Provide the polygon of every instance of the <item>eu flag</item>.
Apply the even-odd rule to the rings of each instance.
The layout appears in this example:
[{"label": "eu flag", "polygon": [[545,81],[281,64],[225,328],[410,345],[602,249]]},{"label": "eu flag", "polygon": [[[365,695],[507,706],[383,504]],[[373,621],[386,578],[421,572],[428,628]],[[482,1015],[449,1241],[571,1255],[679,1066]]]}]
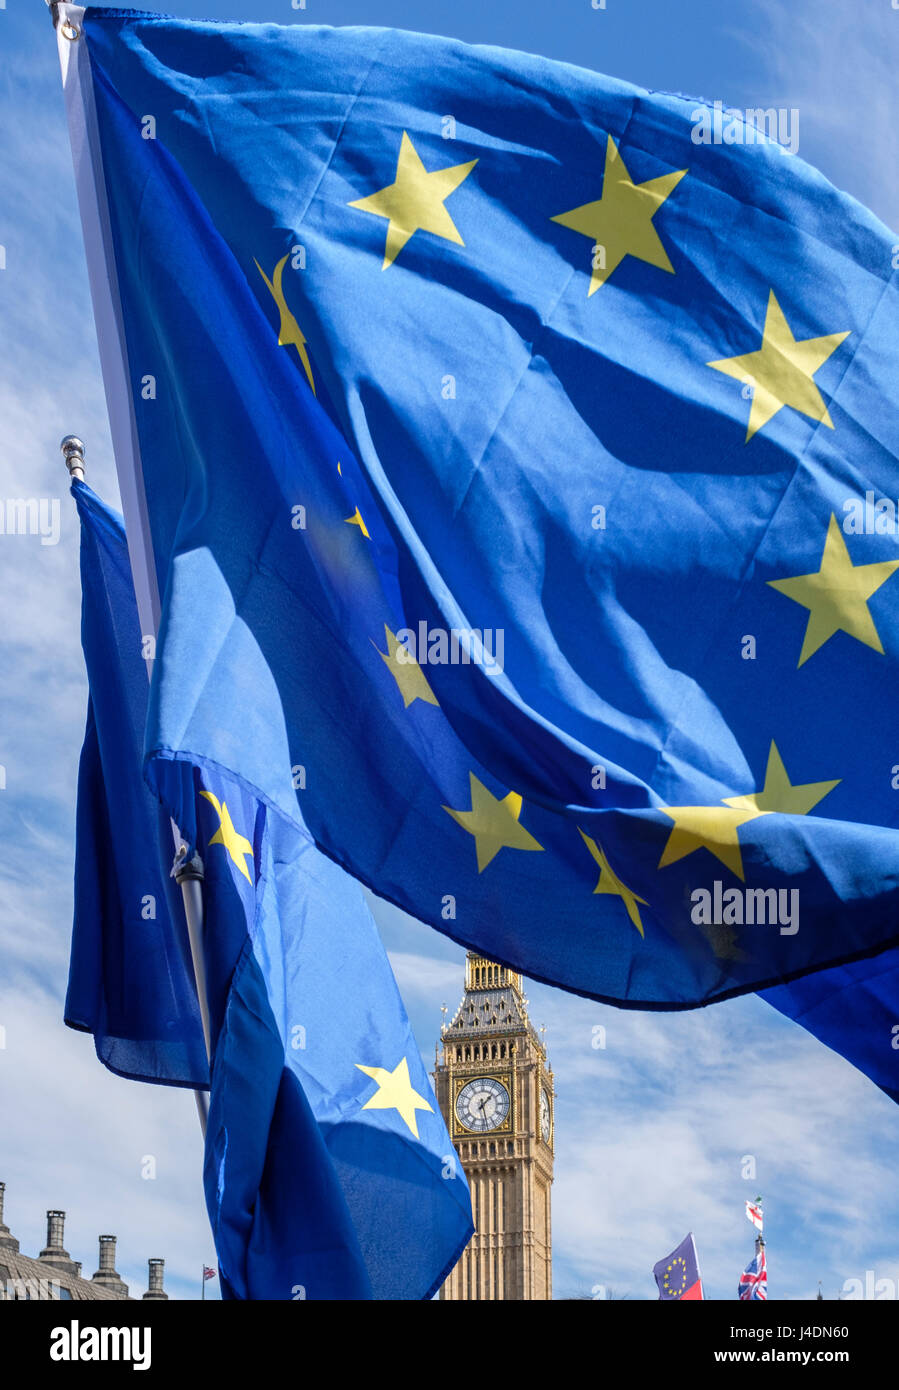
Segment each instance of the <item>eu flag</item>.
[{"label": "eu flag", "polygon": [[763,992],[762,997],[777,1010],[797,1023],[864,1073],[893,1100],[899,1101],[899,951],[894,948],[874,956],[815,973]]},{"label": "eu flag", "polygon": [[276,810],[361,881],[454,938],[541,979],[632,1007],[691,1007],[872,954],[897,940],[899,805],[887,743],[899,656],[899,404],[899,306],[891,233],[819,174],[732,114],[723,144],[711,139],[708,107],[537,58],[396,31],[191,23],[135,12],[89,10],[61,46],[122,488],[145,556],[147,608],[162,595],[158,657],[147,732],[149,777],[190,839],[200,833],[179,764],[203,761]]},{"label": "eu flag", "polygon": [[[374,923],[357,885],[291,824],[211,767],[182,765],[185,790],[192,789],[204,866],[204,947],[213,1051],[204,1175],[224,1297],[255,1300],[422,1299],[434,1294],[472,1234],[470,1194],[440,1113]],[[159,856],[172,831],[159,829],[158,808],[141,781],[137,727],[143,728],[149,694],[122,522],[86,486],[73,485],[82,523],[83,635],[92,701],[79,781],[75,930],[66,1020],[94,1031],[99,1055],[115,1070],[144,1079],[208,1085],[208,1070],[180,917],[165,915]],[[160,910],[141,914],[153,895],[159,895]]]},{"label": "eu flag", "polygon": [[690,1232],[671,1254],[655,1264],[653,1272],[659,1291],[659,1301],[702,1301],[704,1296],[694,1235]]},{"label": "eu flag", "polygon": [[82,641],[90,690],[85,736],[80,759],[77,798],[74,920],[65,1020],[69,1026],[92,1033],[98,1057],[113,1072],[134,1079],[206,1090],[209,1073],[180,896],[167,874],[174,852],[171,827],[140,774],[148,697],[148,678],[121,519],[83,483],[76,480],[71,488],[81,522]]}]

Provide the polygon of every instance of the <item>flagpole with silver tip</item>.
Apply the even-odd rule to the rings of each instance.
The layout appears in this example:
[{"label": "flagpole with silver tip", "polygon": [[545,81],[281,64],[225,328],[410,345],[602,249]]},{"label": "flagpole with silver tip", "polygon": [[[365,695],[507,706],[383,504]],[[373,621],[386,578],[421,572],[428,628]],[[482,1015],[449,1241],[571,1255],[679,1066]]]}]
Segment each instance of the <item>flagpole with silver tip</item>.
[{"label": "flagpole with silver tip", "polygon": [[[204,915],[202,889],[203,867],[201,859],[196,855],[189,859],[178,828],[171,822],[176,852],[172,874],[181,889],[193,968],[194,981],[202,1024],[207,1061],[211,1064],[211,1036],[206,983],[205,960],[203,950],[203,927]],[[84,443],[76,435],[66,435],[60,445],[71,480],[85,482]],[[208,1119],[208,1092],[195,1089],[194,1094],[201,1129],[205,1138]]]}]

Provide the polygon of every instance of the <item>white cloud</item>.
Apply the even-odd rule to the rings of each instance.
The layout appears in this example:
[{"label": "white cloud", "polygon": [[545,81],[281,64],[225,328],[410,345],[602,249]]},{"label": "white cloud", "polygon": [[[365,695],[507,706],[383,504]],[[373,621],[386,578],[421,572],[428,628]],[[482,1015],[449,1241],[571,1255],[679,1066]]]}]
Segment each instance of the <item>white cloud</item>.
[{"label": "white cloud", "polygon": [[831,0],[793,0],[786,6],[779,0],[758,0],[739,28],[739,37],[755,54],[758,85],[749,105],[784,106],[800,110],[800,155],[818,167],[838,186],[853,194],[894,230],[899,231],[899,189],[890,171],[896,132],[896,72],[899,65],[899,12],[886,0],[855,0],[851,5]]}]

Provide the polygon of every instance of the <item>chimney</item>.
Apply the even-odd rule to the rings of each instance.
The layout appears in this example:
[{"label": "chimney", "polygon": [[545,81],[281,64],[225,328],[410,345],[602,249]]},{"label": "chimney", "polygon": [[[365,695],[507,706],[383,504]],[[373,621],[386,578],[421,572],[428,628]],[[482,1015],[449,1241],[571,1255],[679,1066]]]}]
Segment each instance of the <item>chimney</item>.
[{"label": "chimney", "polygon": [[3,1209],[4,1205],[5,1183],[0,1182],[0,1250],[8,1250],[16,1254],[19,1250],[19,1243],[17,1239],[13,1237],[4,1223]]},{"label": "chimney", "polygon": [[99,1236],[99,1267],[92,1277],[92,1282],[96,1282],[106,1288],[122,1297],[128,1297],[128,1287],[121,1279],[115,1267],[116,1236],[107,1234]]},{"label": "chimney", "polygon": [[149,1274],[149,1284],[147,1292],[143,1296],[143,1300],[168,1300],[168,1295],[163,1289],[164,1259],[158,1258],[152,1258],[148,1260]]},{"label": "chimney", "polygon": [[47,1215],[47,1246],[40,1252],[39,1259],[68,1274],[75,1274],[75,1263],[71,1259],[63,1244],[64,1232],[65,1212],[60,1210],[48,1210]]}]

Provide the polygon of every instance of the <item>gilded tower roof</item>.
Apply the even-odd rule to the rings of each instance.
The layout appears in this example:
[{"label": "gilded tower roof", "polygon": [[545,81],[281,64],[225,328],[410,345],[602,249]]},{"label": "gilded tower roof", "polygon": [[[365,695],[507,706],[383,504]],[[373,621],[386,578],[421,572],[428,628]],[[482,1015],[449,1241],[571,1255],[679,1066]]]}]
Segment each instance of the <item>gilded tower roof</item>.
[{"label": "gilded tower roof", "polygon": [[481,1034],[527,1033],[534,1046],[545,1056],[545,1050],[529,1018],[520,973],[476,953],[469,952],[466,959],[465,990],[459,1006],[448,1029],[444,1033],[445,1040],[476,1030]]}]

